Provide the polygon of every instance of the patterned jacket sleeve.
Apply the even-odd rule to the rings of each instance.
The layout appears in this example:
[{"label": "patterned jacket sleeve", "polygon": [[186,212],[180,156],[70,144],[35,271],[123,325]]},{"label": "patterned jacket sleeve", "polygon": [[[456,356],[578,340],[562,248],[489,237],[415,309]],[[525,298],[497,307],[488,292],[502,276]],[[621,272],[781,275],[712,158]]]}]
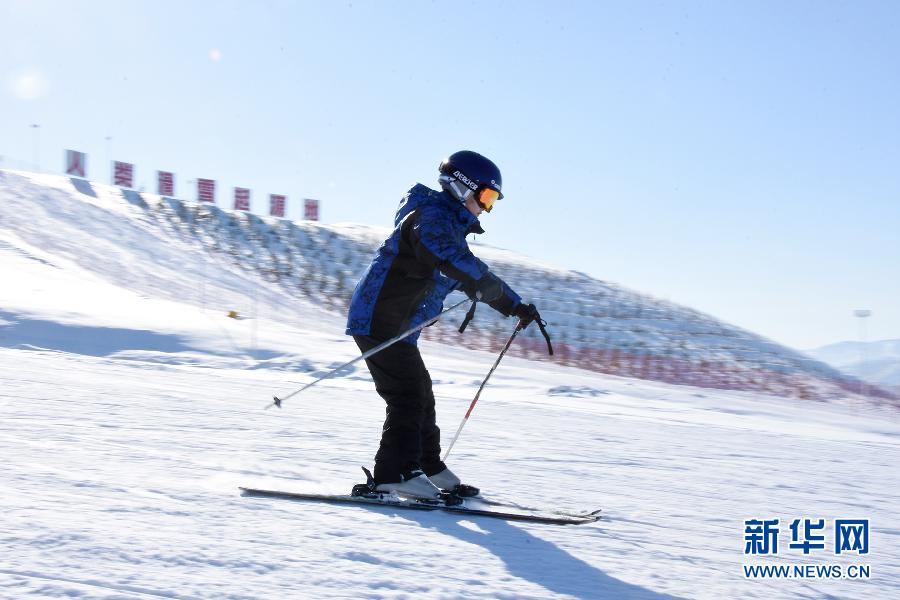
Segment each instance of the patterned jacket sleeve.
[{"label": "patterned jacket sleeve", "polygon": [[446,275],[466,285],[473,284],[487,272],[487,266],[473,255],[464,239],[454,228],[453,223],[449,222],[445,212],[431,207],[422,207],[419,211],[411,232],[410,241],[415,251],[417,260],[441,271]]},{"label": "patterned jacket sleeve", "polygon": [[[445,275],[459,282],[463,288],[474,288],[479,280],[487,276],[494,277],[486,264],[473,255],[464,238],[458,234],[444,212],[430,207],[422,207],[411,229],[410,242],[415,250],[417,260],[439,270]],[[495,309],[508,317],[522,300],[506,283],[498,278],[504,292],[499,299],[489,303]]]}]

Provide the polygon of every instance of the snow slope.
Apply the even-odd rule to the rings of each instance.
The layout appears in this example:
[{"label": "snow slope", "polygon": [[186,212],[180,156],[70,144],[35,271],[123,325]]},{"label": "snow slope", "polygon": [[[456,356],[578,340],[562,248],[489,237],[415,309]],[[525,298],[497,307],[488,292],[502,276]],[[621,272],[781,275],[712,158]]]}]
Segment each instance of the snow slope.
[{"label": "snow slope", "polygon": [[[345,315],[351,291],[387,230],[359,225],[325,225],[284,220],[222,209],[214,205],[149,195],[66,177],[6,172],[0,198],[0,218],[26,242],[49,248],[102,278],[118,271],[132,290],[184,300],[168,291],[176,279],[193,303],[251,313],[257,305],[246,285],[253,274],[267,282],[266,290],[290,297],[310,300],[335,314]],[[525,298],[536,303],[551,326],[556,352],[552,362],[623,376],[716,388],[750,390],[820,400],[835,400],[860,390],[858,382],[821,362],[702,313],[575,272],[544,264],[508,251],[474,242],[475,250]],[[509,337],[510,323],[492,311],[482,309],[464,337],[455,332],[460,315],[425,331],[425,338],[480,349],[492,349]],[[536,329],[529,328],[512,350],[512,354],[546,361],[546,348]],[[898,399],[871,385],[866,393],[876,401]],[[205,254],[182,268],[179,261],[187,252]],[[220,282],[207,279],[210,269],[221,269],[224,279]],[[134,234],[139,242],[125,244]],[[390,215],[391,201],[384,208]]]},{"label": "snow slope", "polygon": [[[840,403],[822,403],[736,391],[712,390],[630,379],[513,357],[503,360],[450,458],[455,470],[493,497],[573,510],[604,508],[604,518],[597,524],[575,527],[516,524],[442,514],[300,503],[241,497],[237,485],[266,486],[292,490],[341,492],[360,479],[359,465],[371,465],[384,408],[363,368],[290,399],[281,411],[263,410],[274,393],[287,393],[357,353],[338,315],[286,294],[265,276],[201,251],[190,236],[174,239],[133,215],[141,211],[97,189],[92,220],[73,199],[71,218],[59,219],[61,201],[45,183],[55,214],[31,210],[29,221],[0,221],[0,483],[0,597],[153,598],[460,598],[886,598],[900,596],[900,478],[897,410],[849,398]],[[441,429],[453,432],[495,355],[425,341],[421,344],[434,381]],[[787,551],[788,521],[796,518],[871,518],[872,553],[864,557]],[[869,564],[871,580],[746,580],[742,564]],[[744,519],[781,518],[782,552],[776,558],[750,559],[744,555]],[[226,308],[255,318],[229,319]],[[131,210],[126,221],[108,215]],[[49,203],[36,196],[16,202]]]}]

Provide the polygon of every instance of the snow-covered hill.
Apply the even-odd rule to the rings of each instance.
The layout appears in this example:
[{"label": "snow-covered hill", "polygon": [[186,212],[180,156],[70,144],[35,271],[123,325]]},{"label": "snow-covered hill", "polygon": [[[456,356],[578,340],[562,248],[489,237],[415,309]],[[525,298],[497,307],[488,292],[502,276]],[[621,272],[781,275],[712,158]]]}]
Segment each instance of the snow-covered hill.
[{"label": "snow-covered hill", "polygon": [[[73,193],[69,179],[0,174],[0,487],[0,597],[5,598],[768,598],[888,598],[900,595],[899,429],[895,408],[848,395],[836,403],[633,379],[514,356],[503,359],[449,460],[455,470],[494,498],[572,510],[604,508],[598,524],[574,527],[516,524],[442,514],[285,502],[239,496],[237,486],[267,486],[289,490],[343,492],[361,477],[358,465],[371,465],[385,409],[363,367],[290,399],[281,411],[263,409],[274,394],[289,392],[359,353],[343,332],[338,271],[356,269],[349,248],[367,252],[380,233],[365,229],[292,224],[147,197],[124,201],[121,192],[101,185]],[[454,431],[496,354],[425,340],[421,345],[435,385],[439,426]],[[746,579],[743,565],[870,567],[870,579]],[[834,555],[834,521],[870,518],[871,553]],[[780,519],[779,553],[761,558],[744,554],[748,519]],[[791,547],[791,520],[825,518],[828,547],[808,554]],[[220,219],[244,242],[231,247],[209,222]],[[309,245],[304,252],[282,242],[285,228]],[[334,265],[323,277],[297,264]],[[293,264],[294,280],[271,264]],[[239,261],[230,253],[267,249]]]},{"label": "snow-covered hill", "polygon": [[860,378],[870,383],[900,386],[900,340],[882,340],[864,343],[860,342],[848,341],[832,344],[808,351],[809,355],[844,372]]},{"label": "snow-covered hill", "polygon": [[[256,293],[281,294],[328,309],[334,316],[344,315],[352,289],[387,230],[359,225],[326,225],[269,218],[219,208],[213,205],[137,193],[66,177],[7,173],[0,189],[0,216],[24,243],[43,244],[101,278],[125,265],[128,288],[213,309],[253,314]],[[721,389],[751,390],[810,399],[835,399],[860,390],[859,383],[826,364],[699,312],[575,272],[548,265],[475,241],[475,251],[527,299],[536,303],[551,326],[557,353],[554,362],[617,375]],[[513,325],[492,311],[482,310],[464,337],[456,332],[461,313],[426,331],[426,338],[482,349],[496,348],[507,338]],[[529,329],[512,350],[514,355],[546,360],[546,348],[535,327]],[[179,265],[185,253],[202,255],[197,267]],[[211,280],[206,271],[217,267],[229,275],[221,281]],[[870,386],[866,392],[874,398],[891,398],[885,391]],[[247,284],[262,277],[266,285]],[[94,248],[86,241],[91,239],[102,240]],[[130,242],[131,233],[140,237],[137,243]],[[286,318],[283,311],[273,319]]]}]

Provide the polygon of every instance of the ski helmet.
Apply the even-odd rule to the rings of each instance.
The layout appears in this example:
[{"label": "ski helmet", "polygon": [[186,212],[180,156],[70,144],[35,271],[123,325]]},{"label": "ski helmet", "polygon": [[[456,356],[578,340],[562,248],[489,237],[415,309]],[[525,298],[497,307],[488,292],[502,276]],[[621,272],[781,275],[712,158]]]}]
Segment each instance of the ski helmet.
[{"label": "ski helmet", "polygon": [[439,168],[440,175],[439,180],[444,190],[463,202],[474,194],[477,202],[485,211],[490,212],[495,201],[504,198],[501,192],[502,180],[498,167],[490,160],[476,152],[466,150],[453,153],[441,162]]}]

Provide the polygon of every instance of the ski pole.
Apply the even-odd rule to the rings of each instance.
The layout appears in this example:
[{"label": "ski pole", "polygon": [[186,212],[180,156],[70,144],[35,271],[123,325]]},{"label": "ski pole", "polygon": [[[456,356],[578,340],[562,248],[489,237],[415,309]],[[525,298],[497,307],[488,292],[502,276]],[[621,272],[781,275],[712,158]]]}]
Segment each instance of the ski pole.
[{"label": "ski pole", "polygon": [[323,376],[320,377],[288,395],[281,398],[274,396],[273,402],[265,407],[265,411],[274,406],[280,408],[283,402],[318,383],[334,376],[343,369],[359,361],[367,358],[437,321],[440,317],[467,302],[469,298],[466,298],[443,311],[434,317],[388,340],[346,363],[339,366]]},{"label": "ski pole", "polygon": [[442,460],[446,461],[463,428],[470,416],[487,382],[498,366],[503,357],[510,347],[513,341],[518,334],[525,326],[522,320],[520,319],[514,331],[497,358],[493,366],[481,384],[475,396],[470,405],[444,455]]}]

